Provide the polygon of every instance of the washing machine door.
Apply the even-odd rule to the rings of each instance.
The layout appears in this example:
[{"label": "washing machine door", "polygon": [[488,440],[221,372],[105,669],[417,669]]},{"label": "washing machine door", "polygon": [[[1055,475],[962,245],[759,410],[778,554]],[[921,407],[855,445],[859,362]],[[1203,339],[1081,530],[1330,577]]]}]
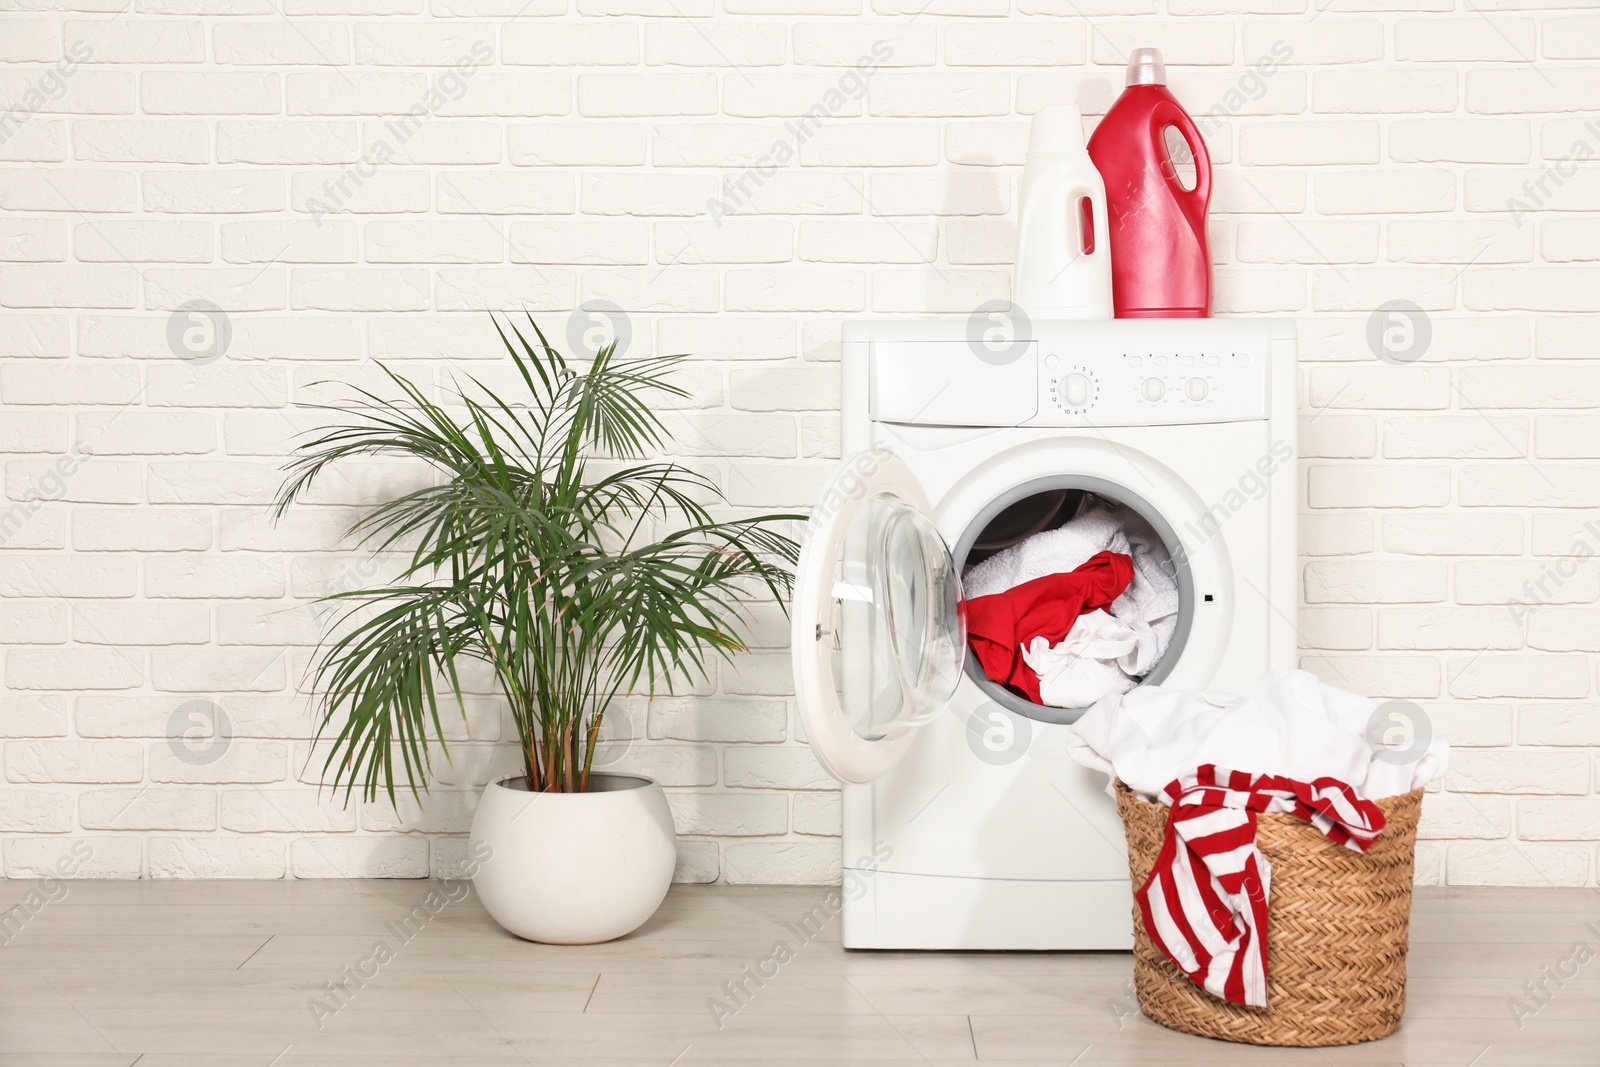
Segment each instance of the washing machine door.
[{"label": "washing machine door", "polygon": [[931,523],[929,499],[911,470],[887,448],[863,451],[845,460],[814,508],[798,563],[792,617],[792,647],[797,704],[807,737],[822,767],[843,782],[864,783],[883,775],[905,753],[918,728],[940,715],[961,679],[967,645],[961,583],[947,546]]}]

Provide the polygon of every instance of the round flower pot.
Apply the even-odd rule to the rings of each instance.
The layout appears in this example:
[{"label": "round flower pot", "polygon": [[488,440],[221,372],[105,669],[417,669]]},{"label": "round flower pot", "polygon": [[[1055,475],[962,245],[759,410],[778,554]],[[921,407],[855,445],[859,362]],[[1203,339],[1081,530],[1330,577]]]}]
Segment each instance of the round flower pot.
[{"label": "round flower pot", "polygon": [[655,781],[630,775],[593,774],[589,793],[529,792],[521,775],[486,785],[471,828],[471,854],[483,857],[472,879],[479,898],[491,916],[511,933],[532,941],[554,944],[590,944],[612,940],[634,931],[656,911],[670,886],[676,858],[674,825],[665,795]]}]

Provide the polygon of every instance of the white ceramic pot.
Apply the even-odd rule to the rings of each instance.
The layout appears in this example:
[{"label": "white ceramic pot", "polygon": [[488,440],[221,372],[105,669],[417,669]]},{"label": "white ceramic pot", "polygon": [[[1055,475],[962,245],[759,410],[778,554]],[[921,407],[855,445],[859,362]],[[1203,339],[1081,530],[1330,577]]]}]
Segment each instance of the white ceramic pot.
[{"label": "white ceramic pot", "polygon": [[670,885],[676,858],[675,831],[668,803],[659,785],[647,778],[617,774],[593,774],[588,793],[544,793],[527,791],[521,776],[486,785],[472,825],[472,855],[483,857],[472,879],[480,900],[495,921],[520,938],[551,944],[591,944],[620,937],[638,928],[657,910]]}]

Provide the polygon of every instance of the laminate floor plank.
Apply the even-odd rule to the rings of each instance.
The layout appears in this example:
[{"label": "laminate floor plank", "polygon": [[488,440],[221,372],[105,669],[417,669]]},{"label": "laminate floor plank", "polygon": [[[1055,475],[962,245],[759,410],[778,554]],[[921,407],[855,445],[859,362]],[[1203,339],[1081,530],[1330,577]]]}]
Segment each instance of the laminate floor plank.
[{"label": "laminate floor plank", "polygon": [[[848,952],[840,948],[836,897],[820,887],[675,887],[656,916],[630,937],[599,946],[545,946],[514,939],[492,922],[464,882],[336,881],[319,882],[75,882],[7,927],[0,944],[0,1067],[600,1067],[906,1067],[978,1062],[1033,1067],[1600,1067],[1600,893],[1579,889],[1418,889],[1414,910],[1406,1024],[1382,1042],[1328,1049],[1257,1048],[1191,1037],[1164,1029],[1139,1015],[1126,953]],[[22,902],[37,883],[0,882],[0,904]]]}]

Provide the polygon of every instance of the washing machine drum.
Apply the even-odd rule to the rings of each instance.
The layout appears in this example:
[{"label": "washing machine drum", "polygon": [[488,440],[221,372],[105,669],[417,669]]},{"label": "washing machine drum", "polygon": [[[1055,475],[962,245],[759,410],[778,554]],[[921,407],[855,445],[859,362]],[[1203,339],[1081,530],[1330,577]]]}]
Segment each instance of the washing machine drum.
[{"label": "washing machine drum", "polygon": [[1192,618],[1192,583],[1181,541],[1162,514],[1137,494],[1104,479],[1066,475],[1029,482],[998,497],[976,515],[954,547],[953,558],[963,577],[968,598],[997,593],[1043,575],[1073,570],[1101,550],[1125,553],[1133,558],[1135,573],[1131,584],[1108,612],[1117,619],[1103,621],[1102,633],[1115,633],[1125,646],[1137,632],[1139,649],[1121,657],[1121,664],[1084,663],[1075,669],[1076,679],[1044,685],[1046,702],[1054,691],[1081,694],[1079,699],[1035,704],[1018,691],[987,678],[975,655],[967,655],[965,672],[986,695],[1008,710],[1046,722],[1072,722],[1097,697],[1160,681],[1169,674],[1181,654]]}]

